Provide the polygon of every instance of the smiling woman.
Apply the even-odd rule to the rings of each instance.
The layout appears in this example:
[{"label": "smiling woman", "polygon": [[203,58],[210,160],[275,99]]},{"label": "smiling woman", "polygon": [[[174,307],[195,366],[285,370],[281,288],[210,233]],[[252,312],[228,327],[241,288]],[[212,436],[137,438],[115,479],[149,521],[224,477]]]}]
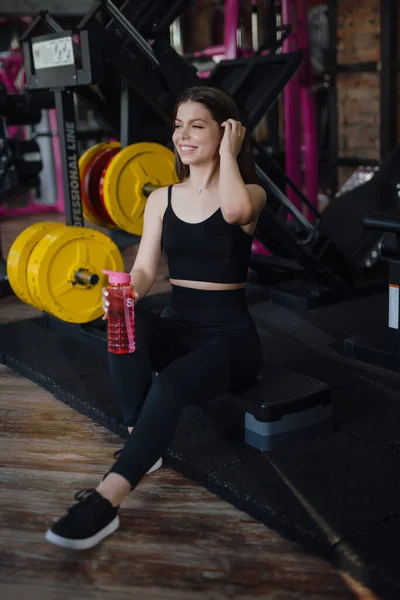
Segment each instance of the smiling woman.
[{"label": "smiling woman", "polygon": [[[179,181],[186,180],[190,176],[191,180],[196,180],[196,172],[189,173],[189,163],[182,159],[183,155],[176,143],[179,138],[179,131],[185,125],[180,119],[185,118],[191,120],[191,133],[203,129],[208,129],[208,138],[214,138],[214,151],[219,152],[219,146],[224,136],[225,122],[228,121],[231,125],[238,124],[235,133],[240,135],[240,139],[236,154],[240,172],[245,184],[255,184],[257,180],[253,155],[249,137],[245,129],[240,122],[240,112],[232,97],[223,91],[216,88],[200,86],[187,89],[178,99],[174,115],[175,130],[173,136],[176,152],[176,159],[175,166]],[[197,143],[194,138],[192,146]]]},{"label": "smiling woman", "polygon": [[[187,222],[200,222],[220,208],[226,222],[241,225],[246,233],[252,234],[255,229],[257,217],[265,203],[265,191],[256,182],[255,164],[247,132],[240,122],[240,113],[233,99],[226,93],[216,88],[199,86],[190,88],[181,95],[177,103],[174,116],[175,127],[173,137],[176,159],[175,164],[177,175],[182,185],[174,186],[174,209]],[[217,186],[218,190],[212,189],[209,194],[202,196],[203,192]],[[193,195],[193,190],[202,201],[197,203]]]},{"label": "smiling woman", "polygon": [[[177,102],[173,136],[178,184],[151,192],[146,205],[143,233],[135,262],[130,274],[138,300],[146,295],[154,282],[162,250],[166,253],[172,288],[172,299],[159,317],[142,310],[139,302],[135,312],[136,350],[130,354],[120,355],[109,353],[109,367],[124,421],[130,435],[116,461],[96,489],[84,490],[75,497],[79,501],[46,534],[47,541],[73,549],[90,548],[119,527],[118,509],[123,499],[139,482],[143,476],[161,466],[161,458],[173,440],[181,411],[190,404],[199,404],[233,389],[242,388],[254,382],[262,366],[262,349],[259,336],[246,304],[245,289],[252,239],[258,217],[266,202],[265,192],[256,182],[254,161],[248,136],[240,121],[239,112],[232,98],[221,89],[199,86],[186,91]],[[107,314],[108,300],[104,294],[104,307]],[[159,373],[153,382],[151,374]]]}]

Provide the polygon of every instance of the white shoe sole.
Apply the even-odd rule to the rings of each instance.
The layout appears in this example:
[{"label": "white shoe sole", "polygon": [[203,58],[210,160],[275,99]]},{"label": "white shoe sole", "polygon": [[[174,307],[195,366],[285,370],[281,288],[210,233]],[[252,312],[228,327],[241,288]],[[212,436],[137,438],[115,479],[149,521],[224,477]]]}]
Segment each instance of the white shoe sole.
[{"label": "white shoe sole", "polygon": [[146,475],[151,473],[157,470],[162,466],[163,462],[161,456],[156,462],[146,473]]},{"label": "white shoe sole", "polygon": [[51,543],[64,548],[79,550],[84,550],[93,547],[106,537],[112,534],[115,530],[119,528],[120,522],[118,514],[106,527],[90,538],[80,540],[76,539],[65,538],[54,533],[49,529],[45,535],[45,539]]}]

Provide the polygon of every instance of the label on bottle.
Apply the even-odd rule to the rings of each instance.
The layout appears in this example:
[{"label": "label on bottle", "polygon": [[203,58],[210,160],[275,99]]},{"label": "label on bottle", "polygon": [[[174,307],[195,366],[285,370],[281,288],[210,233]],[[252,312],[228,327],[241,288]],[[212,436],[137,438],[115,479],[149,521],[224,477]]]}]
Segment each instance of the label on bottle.
[{"label": "label on bottle", "polygon": [[124,302],[125,306],[125,324],[128,341],[131,351],[134,351],[136,346],[135,344],[134,325],[134,299],[131,297],[127,297]]}]

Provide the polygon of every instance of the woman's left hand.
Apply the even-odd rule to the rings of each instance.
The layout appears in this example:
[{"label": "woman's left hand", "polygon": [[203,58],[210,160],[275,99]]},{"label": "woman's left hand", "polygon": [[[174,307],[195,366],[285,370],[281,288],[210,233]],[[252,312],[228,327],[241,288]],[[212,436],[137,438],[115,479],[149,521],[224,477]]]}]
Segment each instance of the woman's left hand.
[{"label": "woman's left hand", "polygon": [[230,119],[220,124],[224,129],[224,134],[221,142],[219,151],[220,155],[227,154],[232,156],[236,158],[240,151],[246,132],[246,130],[239,121],[236,121],[232,119]]}]

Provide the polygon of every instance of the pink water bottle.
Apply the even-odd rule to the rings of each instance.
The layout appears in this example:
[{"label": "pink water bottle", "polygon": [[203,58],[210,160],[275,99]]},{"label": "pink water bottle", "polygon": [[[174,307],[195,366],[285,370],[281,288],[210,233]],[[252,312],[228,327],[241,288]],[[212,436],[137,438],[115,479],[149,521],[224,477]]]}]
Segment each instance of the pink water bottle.
[{"label": "pink water bottle", "polygon": [[117,354],[123,354],[132,353],[136,350],[135,341],[134,310],[134,290],[131,281],[130,274],[126,273],[103,270],[103,273],[108,275],[109,283],[107,287],[109,304],[108,317],[108,348],[109,352]]}]

